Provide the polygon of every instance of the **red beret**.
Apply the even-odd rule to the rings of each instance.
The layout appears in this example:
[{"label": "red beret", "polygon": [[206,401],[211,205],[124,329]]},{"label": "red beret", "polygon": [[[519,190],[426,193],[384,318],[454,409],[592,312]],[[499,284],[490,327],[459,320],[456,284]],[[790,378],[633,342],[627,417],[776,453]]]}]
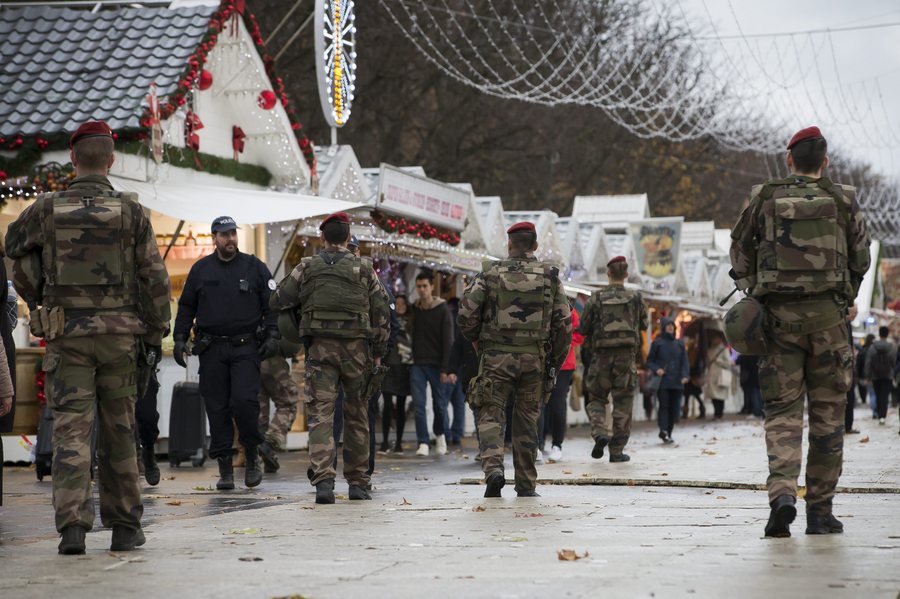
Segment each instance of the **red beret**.
[{"label": "red beret", "polygon": [[518,231],[527,231],[536,232],[535,226],[532,222],[524,221],[512,225],[507,231],[507,235]]},{"label": "red beret", "polygon": [[787,146],[788,151],[799,142],[811,139],[823,139],[823,136],[819,128],[815,126],[811,126],[803,129],[794,134]]},{"label": "red beret", "polygon": [[338,212],[330,215],[325,218],[320,225],[319,229],[323,231],[326,224],[333,221],[343,223],[349,224],[350,222],[349,216],[344,212]]},{"label": "red beret", "polygon": [[112,139],[112,131],[108,125],[103,121],[89,121],[80,125],[75,132],[70,136],[69,147],[72,148],[77,141],[91,137],[108,137]]},{"label": "red beret", "polygon": [[621,255],[619,255],[614,257],[608,261],[607,266],[608,267],[616,263],[622,262],[626,262],[627,263],[626,257]]}]

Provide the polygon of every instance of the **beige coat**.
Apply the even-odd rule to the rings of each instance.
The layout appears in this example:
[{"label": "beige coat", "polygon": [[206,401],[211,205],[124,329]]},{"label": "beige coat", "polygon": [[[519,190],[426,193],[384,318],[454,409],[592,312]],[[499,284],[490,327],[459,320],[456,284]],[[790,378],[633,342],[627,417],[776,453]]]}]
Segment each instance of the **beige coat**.
[{"label": "beige coat", "polygon": [[727,345],[718,345],[708,349],[707,357],[708,369],[706,380],[703,390],[703,396],[707,399],[726,399],[731,395],[732,379],[731,361],[729,351]]}]

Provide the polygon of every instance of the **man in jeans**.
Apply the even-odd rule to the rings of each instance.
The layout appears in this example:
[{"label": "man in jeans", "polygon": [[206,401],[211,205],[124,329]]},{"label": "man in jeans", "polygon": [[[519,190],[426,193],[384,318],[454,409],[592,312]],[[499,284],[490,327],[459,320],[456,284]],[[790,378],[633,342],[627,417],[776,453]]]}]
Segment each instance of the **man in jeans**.
[{"label": "man in jeans", "polygon": [[448,386],[450,379],[450,352],[453,340],[453,325],[451,312],[446,302],[441,298],[433,296],[432,274],[422,272],[416,278],[416,289],[418,298],[411,310],[410,333],[412,344],[413,364],[411,370],[411,389],[416,415],[416,431],[419,446],[416,455],[426,457],[429,453],[429,438],[426,411],[426,385],[430,385],[436,408],[436,422],[444,425],[436,432],[436,452],[440,455],[447,454],[447,445],[444,433],[449,427],[447,414]]},{"label": "man in jeans", "polygon": [[876,407],[879,424],[884,425],[889,402],[893,389],[893,373],[897,355],[897,348],[889,339],[889,328],[882,325],[879,329],[879,339],[867,350],[865,358],[865,378],[872,383],[876,396]]}]

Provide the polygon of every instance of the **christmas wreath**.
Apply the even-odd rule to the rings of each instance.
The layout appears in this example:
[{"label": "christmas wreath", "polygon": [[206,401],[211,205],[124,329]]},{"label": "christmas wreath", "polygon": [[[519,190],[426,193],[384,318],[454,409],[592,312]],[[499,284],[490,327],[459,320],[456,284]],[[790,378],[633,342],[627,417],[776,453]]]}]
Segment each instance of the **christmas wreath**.
[{"label": "christmas wreath", "polygon": [[389,215],[375,209],[372,213],[372,220],[383,230],[389,233],[393,233],[413,235],[423,239],[437,239],[452,246],[457,246],[460,242],[460,236],[458,232],[433,225],[429,223],[414,220],[399,216]]}]

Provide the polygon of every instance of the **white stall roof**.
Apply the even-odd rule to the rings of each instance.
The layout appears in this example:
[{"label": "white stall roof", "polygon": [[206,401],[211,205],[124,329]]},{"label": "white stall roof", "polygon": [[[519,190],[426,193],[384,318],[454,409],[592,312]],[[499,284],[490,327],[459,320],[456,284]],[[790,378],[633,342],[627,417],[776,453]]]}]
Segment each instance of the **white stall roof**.
[{"label": "white stall roof", "polygon": [[715,223],[712,221],[685,221],[682,225],[680,246],[683,251],[692,249],[703,250],[710,250],[715,249]]},{"label": "white stall roof", "polygon": [[581,222],[623,223],[650,218],[650,209],[647,194],[636,194],[634,195],[609,195],[587,196],[576,196],[574,200],[573,216]]},{"label": "white stall roof", "polygon": [[218,216],[229,215],[239,224],[248,225],[275,222],[291,221],[325,215],[335,212],[348,210],[362,206],[361,204],[309,195],[276,192],[265,190],[252,190],[179,183],[141,182],[118,177],[109,177],[115,189],[137,193],[141,204],[149,209],[180,220],[196,222],[211,222]]}]

